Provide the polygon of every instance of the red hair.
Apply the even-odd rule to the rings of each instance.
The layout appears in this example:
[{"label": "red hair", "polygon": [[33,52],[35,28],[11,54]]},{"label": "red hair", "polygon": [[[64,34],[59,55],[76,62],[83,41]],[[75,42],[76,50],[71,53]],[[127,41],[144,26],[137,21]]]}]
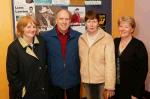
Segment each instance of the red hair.
[{"label": "red hair", "polygon": [[16,26],[17,30],[17,34],[18,36],[23,35],[24,31],[24,28],[28,25],[26,24],[31,23],[35,25],[37,29],[38,24],[36,20],[31,16],[24,16],[20,18],[17,24],[17,28]]}]

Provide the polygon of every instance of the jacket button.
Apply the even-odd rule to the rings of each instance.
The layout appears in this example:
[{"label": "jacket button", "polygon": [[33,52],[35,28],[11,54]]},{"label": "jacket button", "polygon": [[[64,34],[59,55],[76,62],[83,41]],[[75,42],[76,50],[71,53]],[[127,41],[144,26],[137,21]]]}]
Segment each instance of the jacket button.
[{"label": "jacket button", "polygon": [[44,88],[41,89],[44,91]]},{"label": "jacket button", "polygon": [[38,68],[40,71],[42,69],[40,65]]},{"label": "jacket button", "polygon": [[45,88],[41,88],[41,89],[43,93],[44,95],[45,93]]}]

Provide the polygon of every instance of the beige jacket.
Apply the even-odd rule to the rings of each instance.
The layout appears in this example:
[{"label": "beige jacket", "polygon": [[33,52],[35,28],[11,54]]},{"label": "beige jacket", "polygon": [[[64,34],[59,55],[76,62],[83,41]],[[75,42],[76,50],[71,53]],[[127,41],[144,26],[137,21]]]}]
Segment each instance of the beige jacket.
[{"label": "beige jacket", "polygon": [[80,72],[81,74],[81,79],[83,83],[93,83],[91,84],[105,83],[105,89],[114,90],[115,88],[116,73],[115,62],[115,58],[114,45],[113,38],[107,33],[101,29],[99,29],[98,32],[99,32],[98,36],[95,41],[93,45],[90,47],[89,48],[88,43],[87,35],[86,33],[82,34],[79,39],[79,53],[81,64]]}]

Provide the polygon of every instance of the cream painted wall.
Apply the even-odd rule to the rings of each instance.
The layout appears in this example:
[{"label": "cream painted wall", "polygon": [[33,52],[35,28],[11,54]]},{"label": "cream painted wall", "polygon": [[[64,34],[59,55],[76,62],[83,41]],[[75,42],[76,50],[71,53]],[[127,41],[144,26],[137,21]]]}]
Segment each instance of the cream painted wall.
[{"label": "cream painted wall", "polygon": [[137,25],[137,29],[136,31],[137,33],[136,37],[142,40],[145,44],[148,52],[149,60],[149,73],[147,77],[146,84],[146,91],[147,89],[150,93],[150,40],[149,42],[150,36],[150,5],[149,7],[150,1],[148,0],[135,0],[135,17]]},{"label": "cream painted wall", "polygon": [[12,14],[11,9],[11,0],[2,0],[0,4],[0,99],[7,99],[9,98],[8,91],[8,85],[6,76],[6,72],[4,71],[6,71],[5,64],[6,60],[5,62],[6,58],[6,51],[8,46],[12,40],[13,39],[12,30],[12,19],[11,15],[12,17],[11,12]]},{"label": "cream painted wall", "polygon": [[119,35],[118,30],[117,21],[120,16],[128,15],[129,16],[134,16],[134,0],[112,0],[112,33],[113,37],[118,37]]}]

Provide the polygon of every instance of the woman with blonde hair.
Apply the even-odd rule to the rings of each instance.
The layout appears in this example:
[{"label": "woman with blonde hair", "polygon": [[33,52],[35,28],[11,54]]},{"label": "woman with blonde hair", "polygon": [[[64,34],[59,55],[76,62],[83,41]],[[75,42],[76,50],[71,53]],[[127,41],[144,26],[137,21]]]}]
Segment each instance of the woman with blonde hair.
[{"label": "woman with blonde hair", "polygon": [[123,16],[119,18],[118,23],[118,27],[120,34],[120,38],[116,38],[114,41],[115,45],[116,66],[117,70],[117,78],[116,83],[117,81],[116,88],[116,92],[115,99],[141,99],[142,92],[144,89],[144,84],[148,68],[148,57],[146,49],[142,41],[139,40],[134,37],[133,35],[136,25],[134,18],[133,18],[129,16]]}]

